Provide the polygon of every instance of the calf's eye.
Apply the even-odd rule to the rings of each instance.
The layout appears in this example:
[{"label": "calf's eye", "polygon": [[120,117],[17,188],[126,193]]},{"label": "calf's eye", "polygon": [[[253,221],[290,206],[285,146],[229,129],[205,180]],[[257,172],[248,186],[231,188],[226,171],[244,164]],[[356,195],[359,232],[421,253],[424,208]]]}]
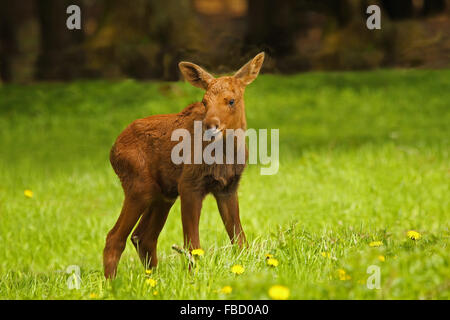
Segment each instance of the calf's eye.
[{"label": "calf's eye", "polygon": [[235,100],[234,99],[230,99],[229,101],[229,105],[232,106],[234,105]]}]

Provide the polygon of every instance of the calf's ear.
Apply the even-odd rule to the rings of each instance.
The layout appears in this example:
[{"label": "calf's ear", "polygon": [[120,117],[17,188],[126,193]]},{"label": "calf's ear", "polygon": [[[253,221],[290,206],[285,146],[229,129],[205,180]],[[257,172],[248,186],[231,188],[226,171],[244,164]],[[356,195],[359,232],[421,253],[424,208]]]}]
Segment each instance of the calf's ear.
[{"label": "calf's ear", "polygon": [[179,68],[185,79],[189,82],[194,86],[206,90],[210,81],[215,78],[199,66],[193,63],[189,62],[184,62],[184,61],[179,63]]},{"label": "calf's ear", "polygon": [[252,59],[247,63],[240,69],[235,73],[234,77],[239,79],[246,85],[250,84],[257,77],[262,66],[264,60],[265,54],[264,52],[261,52]]}]

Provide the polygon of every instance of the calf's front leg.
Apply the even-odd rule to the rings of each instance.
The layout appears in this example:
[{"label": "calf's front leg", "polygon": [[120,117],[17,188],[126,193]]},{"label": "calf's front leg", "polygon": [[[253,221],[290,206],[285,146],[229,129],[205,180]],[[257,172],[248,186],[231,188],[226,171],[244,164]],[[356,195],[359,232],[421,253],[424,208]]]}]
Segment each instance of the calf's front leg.
[{"label": "calf's front leg", "polygon": [[184,247],[190,250],[200,248],[199,231],[199,222],[202,204],[203,199],[204,195],[197,191],[189,190],[189,188],[185,188],[181,187],[179,191],[181,203],[181,210],[183,230],[184,240]]},{"label": "calf's front leg", "polygon": [[239,205],[238,200],[237,191],[230,193],[226,193],[222,194],[220,193],[214,194],[222,220],[225,226],[227,232],[232,243],[237,242],[240,247],[247,243],[245,235],[240,221],[239,210]]}]

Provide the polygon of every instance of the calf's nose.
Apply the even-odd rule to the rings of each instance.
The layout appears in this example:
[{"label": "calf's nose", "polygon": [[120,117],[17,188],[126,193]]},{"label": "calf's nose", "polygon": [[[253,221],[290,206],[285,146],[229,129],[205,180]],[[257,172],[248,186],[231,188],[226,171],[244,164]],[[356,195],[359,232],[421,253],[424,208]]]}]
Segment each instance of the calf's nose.
[{"label": "calf's nose", "polygon": [[220,121],[217,117],[213,117],[209,118],[209,117],[205,119],[204,122],[206,129],[218,129],[220,125]]}]

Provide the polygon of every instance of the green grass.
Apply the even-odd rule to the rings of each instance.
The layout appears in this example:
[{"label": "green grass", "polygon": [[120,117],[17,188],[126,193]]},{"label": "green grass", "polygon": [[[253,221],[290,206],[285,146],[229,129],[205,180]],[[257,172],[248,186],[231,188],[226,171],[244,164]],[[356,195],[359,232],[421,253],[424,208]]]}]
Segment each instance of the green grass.
[{"label": "green grass", "polygon": [[[250,128],[278,128],[280,132],[280,170],[276,176],[261,176],[258,166],[250,165],[244,175],[239,192],[242,223],[251,247],[244,251],[230,245],[213,199],[209,197],[205,200],[200,226],[201,243],[206,253],[199,262],[199,272],[188,272],[185,260],[171,249],[172,244],[183,244],[179,201],[173,208],[159,239],[159,265],[150,276],[158,281],[152,290],[145,282],[146,276],[130,241],[121,259],[117,279],[111,283],[104,281],[102,271],[102,252],[106,235],[118,217],[123,197],[119,182],[109,164],[109,149],[120,131],[134,119],[160,113],[177,112],[191,102],[200,100],[202,92],[186,83],[143,83],[130,80],[117,82],[83,81],[65,84],[3,85],[0,91],[0,299],[89,299],[92,292],[103,299],[269,299],[268,290],[274,283],[288,286],[291,299],[450,299],[449,227],[450,207],[449,177],[450,71],[396,71],[345,73],[314,73],[291,76],[262,75],[246,91],[247,119]],[[82,284],[80,290],[68,290],[65,270],[70,264],[81,267]],[[369,265],[379,265],[381,273],[381,290],[371,290],[365,285]],[[277,268],[267,267],[265,253],[272,253],[281,262]],[[238,277],[229,271],[234,264],[242,264],[246,271]],[[410,240],[406,235],[407,230],[417,230],[423,237],[417,241]],[[232,286],[233,292],[227,296],[217,291],[225,285]],[[339,280],[338,269],[344,269],[351,279]],[[25,188],[34,191],[33,199],[24,196]],[[368,246],[371,241],[383,241],[380,247]],[[330,253],[330,258],[322,256],[322,252]]]}]

